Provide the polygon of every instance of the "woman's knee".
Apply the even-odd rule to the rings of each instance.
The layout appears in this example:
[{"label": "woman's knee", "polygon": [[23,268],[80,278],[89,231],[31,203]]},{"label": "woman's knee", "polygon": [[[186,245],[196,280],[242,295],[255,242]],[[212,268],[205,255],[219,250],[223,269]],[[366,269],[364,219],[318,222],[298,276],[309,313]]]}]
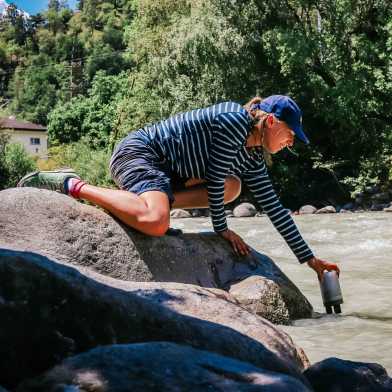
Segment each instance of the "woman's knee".
[{"label": "woman's knee", "polygon": [[141,197],[145,202],[146,209],[138,216],[138,221],[143,227],[143,232],[150,235],[155,236],[163,236],[166,232],[169,227],[170,219],[170,206],[168,196],[162,192],[154,191],[146,192],[141,195]]},{"label": "woman's knee", "polygon": [[159,214],[152,214],[154,215],[150,218],[149,225],[150,235],[155,236],[161,237],[161,236],[165,235],[169,227],[170,219],[169,213],[161,214],[157,213]]},{"label": "woman's knee", "polygon": [[233,201],[237,198],[238,198],[241,192],[241,182],[240,178],[235,175],[230,175],[226,177],[225,183],[224,200],[225,204]]}]

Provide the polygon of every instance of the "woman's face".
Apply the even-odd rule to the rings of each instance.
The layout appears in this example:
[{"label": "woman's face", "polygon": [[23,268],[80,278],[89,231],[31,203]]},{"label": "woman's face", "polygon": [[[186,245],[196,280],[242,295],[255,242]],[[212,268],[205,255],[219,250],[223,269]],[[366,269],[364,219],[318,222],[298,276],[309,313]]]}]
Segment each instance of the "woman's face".
[{"label": "woman's face", "polygon": [[266,128],[262,129],[262,121],[255,125],[257,129],[258,127],[258,131],[263,132],[262,145],[269,153],[274,154],[278,152],[284,148],[288,146],[292,146],[294,142],[294,137],[295,133],[291,130],[285,122],[278,120],[274,115],[268,115],[265,123],[265,127]]}]

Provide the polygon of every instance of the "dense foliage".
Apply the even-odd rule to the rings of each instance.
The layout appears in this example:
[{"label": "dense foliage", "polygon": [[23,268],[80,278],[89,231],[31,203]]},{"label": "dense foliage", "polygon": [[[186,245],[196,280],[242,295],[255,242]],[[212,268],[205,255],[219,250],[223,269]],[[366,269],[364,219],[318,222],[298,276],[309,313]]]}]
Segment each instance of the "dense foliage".
[{"label": "dense foliage", "polygon": [[0,133],[0,189],[15,187],[20,179],[26,174],[36,169],[36,162],[28,155],[23,146],[19,144],[9,143],[9,139]]},{"label": "dense foliage", "polygon": [[60,1],[50,0],[47,13],[25,19],[11,6],[0,22],[0,65],[2,97],[9,100],[8,108],[20,117],[48,125],[51,144],[66,152],[78,141],[93,151],[80,153],[91,157],[108,155],[116,140],[131,130],[183,110],[204,106],[223,100],[233,100],[244,103],[255,95],[265,96],[276,93],[289,94],[298,101],[304,112],[304,124],[312,142],[310,147],[296,146],[299,158],[284,152],[275,157],[271,170],[284,202],[292,208],[309,201],[319,205],[346,200],[353,193],[372,183],[388,184],[391,180],[392,132],[392,7],[390,2],[377,0],[201,0],[82,0],[77,11],[70,10]]}]

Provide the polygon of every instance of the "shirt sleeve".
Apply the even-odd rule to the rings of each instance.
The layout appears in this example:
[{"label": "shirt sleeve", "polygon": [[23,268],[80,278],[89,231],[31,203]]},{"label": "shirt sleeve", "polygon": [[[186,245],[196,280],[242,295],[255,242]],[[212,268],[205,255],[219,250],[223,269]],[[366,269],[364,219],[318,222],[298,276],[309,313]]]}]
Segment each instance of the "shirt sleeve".
[{"label": "shirt sleeve", "polygon": [[313,257],[313,253],[302,237],[288,210],[283,207],[278,198],[273,188],[264,161],[257,168],[246,171],[243,175],[243,179],[254,196],[256,201],[263,209],[268,216],[274,226],[284,239],[295,255],[300,263],[308,261]]},{"label": "shirt sleeve", "polygon": [[224,210],[224,183],[235,158],[238,152],[242,147],[245,142],[249,128],[249,123],[246,114],[239,112],[232,112],[228,113],[221,113],[214,119],[213,126],[213,135],[209,153],[209,157],[206,175],[210,212],[213,226],[215,232],[221,232],[227,230],[227,222]]}]

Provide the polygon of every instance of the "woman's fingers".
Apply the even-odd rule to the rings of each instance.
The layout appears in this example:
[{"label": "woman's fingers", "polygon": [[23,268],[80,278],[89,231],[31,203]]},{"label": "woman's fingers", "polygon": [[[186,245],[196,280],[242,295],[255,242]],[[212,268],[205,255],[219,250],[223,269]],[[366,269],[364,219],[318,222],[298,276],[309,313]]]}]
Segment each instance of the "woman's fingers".
[{"label": "woman's fingers", "polygon": [[248,254],[250,250],[247,244],[240,238],[238,240],[237,247],[242,256],[243,254],[244,256]]},{"label": "woman's fingers", "polygon": [[236,254],[239,255],[239,254],[244,256],[248,254],[250,251],[250,247],[245,243],[241,237],[234,232],[230,230],[226,230],[226,231],[221,233],[221,236],[230,242],[233,249]]},{"label": "woman's fingers", "polygon": [[231,241],[232,246],[234,250],[237,255],[240,254],[242,254],[242,248],[240,242],[235,238],[234,237]]},{"label": "woman's fingers", "polygon": [[340,270],[337,264],[328,262],[326,261],[321,260],[321,261],[323,264],[323,270],[332,271],[336,271],[339,277],[340,271]]},{"label": "woman's fingers", "polygon": [[322,279],[323,275],[323,274],[325,270],[330,271],[336,271],[339,278],[340,272],[340,270],[337,264],[328,262],[326,261],[320,260],[319,259],[320,263],[319,271]]},{"label": "woman's fingers", "polygon": [[236,254],[240,253],[238,251],[237,245],[234,239],[233,241],[232,239],[231,244],[232,242],[232,246]]},{"label": "woman's fingers", "polygon": [[338,266],[339,265],[333,264],[333,269],[337,271],[338,277],[340,273],[340,270]]},{"label": "woman's fingers", "polygon": [[239,252],[241,255],[245,255],[246,254],[244,250],[243,244],[241,242],[239,245],[238,243]]},{"label": "woman's fingers", "polygon": [[249,254],[250,250],[248,245],[244,242],[243,245],[243,249],[242,247],[243,251],[243,255],[245,255]]}]

